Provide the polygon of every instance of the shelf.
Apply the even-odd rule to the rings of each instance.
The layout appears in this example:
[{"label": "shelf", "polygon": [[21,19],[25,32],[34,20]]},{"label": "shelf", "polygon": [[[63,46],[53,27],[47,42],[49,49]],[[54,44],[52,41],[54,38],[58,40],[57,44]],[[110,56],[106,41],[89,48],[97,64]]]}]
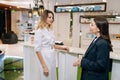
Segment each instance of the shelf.
[{"label": "shelf", "polygon": [[100,16],[104,17],[108,20],[109,24],[120,24],[120,15],[95,15],[91,14],[93,15],[81,15],[79,18],[79,22],[82,24],[89,24],[91,20],[92,19],[98,16]]},{"label": "shelf", "polygon": [[[109,24],[120,24],[120,22],[109,22]],[[81,24],[90,24],[90,22],[81,22]]]},{"label": "shelf", "polygon": [[105,17],[108,18],[113,18],[120,17],[120,15],[82,15],[79,17],[84,18],[93,18],[99,16]]},{"label": "shelf", "polygon": [[107,6],[106,2],[102,2],[98,3],[88,3],[76,4],[62,5],[55,5],[54,8],[54,12],[58,13],[71,12],[105,12],[106,10],[106,4]]}]

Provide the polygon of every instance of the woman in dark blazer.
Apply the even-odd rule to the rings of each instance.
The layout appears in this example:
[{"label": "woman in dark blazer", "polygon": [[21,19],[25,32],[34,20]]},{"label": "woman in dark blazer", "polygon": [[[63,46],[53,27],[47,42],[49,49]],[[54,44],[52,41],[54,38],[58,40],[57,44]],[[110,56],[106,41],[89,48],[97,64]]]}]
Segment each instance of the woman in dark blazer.
[{"label": "woman in dark blazer", "polygon": [[111,50],[112,52],[112,47],[109,35],[109,26],[108,22],[105,18],[99,17],[97,17],[93,19],[90,24],[90,32],[96,35],[95,39],[93,40],[87,50],[82,58],[80,56],[73,64],[73,66],[79,66],[79,64],[82,68],[82,70],[81,79],[79,80],[108,80],[108,76],[110,65],[109,67],[110,63],[110,59],[109,54]]}]

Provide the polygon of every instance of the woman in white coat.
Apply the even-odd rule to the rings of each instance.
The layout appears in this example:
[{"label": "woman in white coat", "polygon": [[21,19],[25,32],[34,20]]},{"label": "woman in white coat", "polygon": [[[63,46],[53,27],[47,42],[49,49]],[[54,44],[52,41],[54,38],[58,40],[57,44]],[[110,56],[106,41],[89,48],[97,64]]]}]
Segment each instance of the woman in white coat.
[{"label": "woman in white coat", "polygon": [[37,29],[35,32],[35,51],[37,55],[40,62],[40,77],[41,79],[39,80],[56,80],[56,69],[55,54],[54,49],[60,49],[69,51],[68,50],[70,49],[66,48],[68,47],[55,45],[55,39],[54,32],[52,28],[52,24],[54,21],[54,15],[52,11],[48,10],[44,10],[43,14],[41,15],[41,19]]}]

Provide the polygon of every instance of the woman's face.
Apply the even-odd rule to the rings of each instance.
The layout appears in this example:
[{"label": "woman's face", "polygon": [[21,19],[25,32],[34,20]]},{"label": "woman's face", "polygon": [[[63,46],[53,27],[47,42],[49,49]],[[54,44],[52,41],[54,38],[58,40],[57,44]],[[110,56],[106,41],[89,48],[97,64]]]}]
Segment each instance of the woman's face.
[{"label": "woman's face", "polygon": [[96,25],[93,19],[90,24],[90,32],[96,35],[98,34],[100,30],[99,29]]},{"label": "woman's face", "polygon": [[53,23],[53,17],[52,13],[48,13],[48,18],[47,16],[46,22],[49,26],[50,25]]}]

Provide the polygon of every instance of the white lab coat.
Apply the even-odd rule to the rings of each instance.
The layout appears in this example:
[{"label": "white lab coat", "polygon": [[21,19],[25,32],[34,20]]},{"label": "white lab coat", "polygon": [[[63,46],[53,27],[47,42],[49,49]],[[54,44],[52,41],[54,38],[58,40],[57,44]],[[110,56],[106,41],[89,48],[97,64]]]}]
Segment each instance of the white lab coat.
[{"label": "white lab coat", "polygon": [[35,38],[34,46],[35,44],[35,51],[40,51],[47,66],[49,70],[49,75],[47,78],[43,73],[43,69],[40,63],[40,80],[56,80],[56,64],[54,48],[53,47],[55,40],[54,32],[51,30],[46,29],[48,28],[42,28],[44,29],[39,29],[35,31],[35,35],[34,40]]}]

